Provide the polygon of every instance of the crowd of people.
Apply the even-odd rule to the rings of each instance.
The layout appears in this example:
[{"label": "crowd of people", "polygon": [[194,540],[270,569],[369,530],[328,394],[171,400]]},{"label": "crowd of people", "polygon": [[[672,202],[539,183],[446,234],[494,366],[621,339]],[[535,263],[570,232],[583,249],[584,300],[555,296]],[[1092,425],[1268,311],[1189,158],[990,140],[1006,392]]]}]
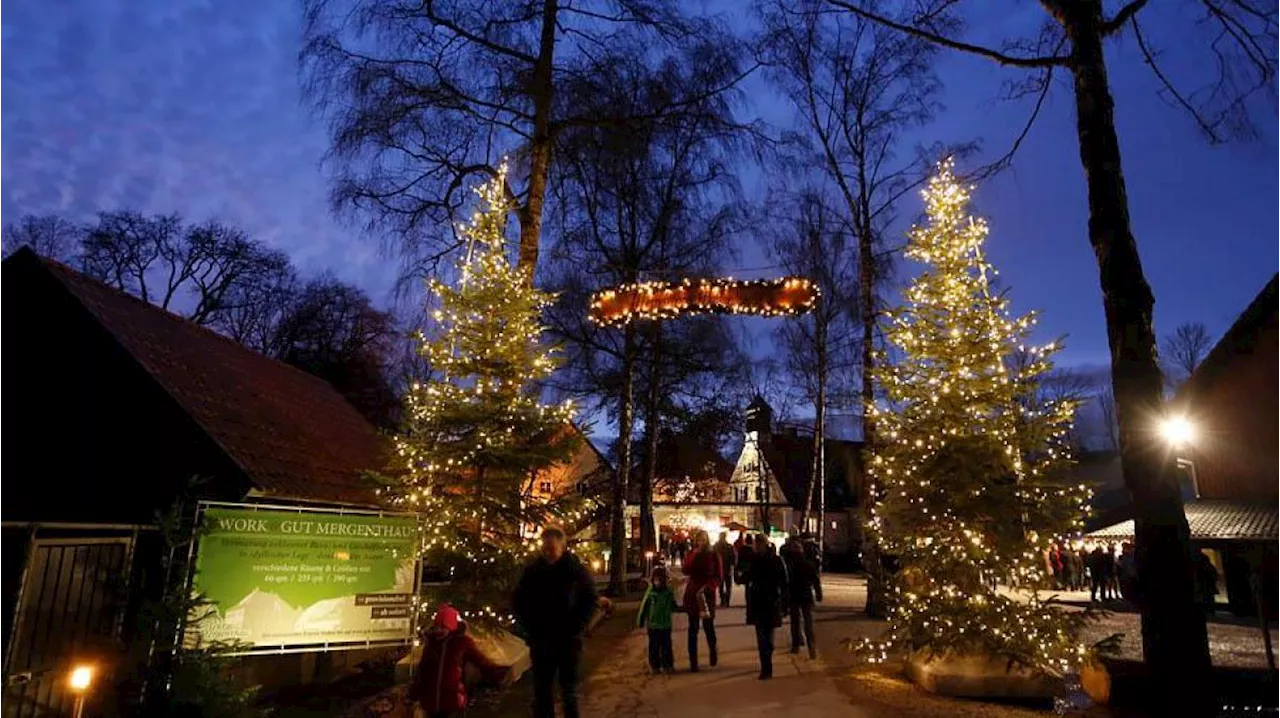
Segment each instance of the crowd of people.
[{"label": "crowd of people", "polygon": [[780,552],[764,535],[741,534],[732,545],[724,532],[713,546],[706,531],[698,531],[693,538],[692,547],[686,549],[680,561],[685,583],[682,597],[677,604],[667,568],[660,566],[654,569],[638,617],[638,625],[648,628],[650,645],[650,668],[655,672],[675,670],[671,646],[671,617],[677,609],[688,616],[687,652],[690,672],[699,672],[700,634],[706,637],[708,665],[717,665],[716,609],[731,606],[735,584],[743,588],[746,622],[755,629],[762,681],[771,678],[775,631],[788,616],[791,626],[791,649],[794,654],[806,646],[811,657],[817,657],[811,608],[823,599],[816,556],[797,539],[789,539]]},{"label": "crowd of people", "polygon": [[1137,592],[1137,575],[1132,543],[1125,541],[1120,548],[1114,543],[1076,541],[1078,542],[1055,544],[1046,554],[1045,559],[1054,590],[1090,591],[1091,601],[1100,602],[1124,599],[1136,602]]},{"label": "crowd of people", "polygon": [[[1089,591],[1092,603],[1125,600],[1136,604],[1140,599],[1135,550],[1131,542],[1123,542],[1118,548],[1115,542],[1078,542],[1055,544],[1045,555],[1046,566],[1052,577],[1052,590]],[[1212,613],[1216,602],[1218,578],[1217,570],[1205,552],[1196,551],[1195,559],[1197,598],[1207,612]]]},{"label": "crowd of people", "polygon": [[[742,535],[732,545],[723,532],[714,546],[705,531],[697,531],[678,559],[685,585],[679,595],[666,565],[653,568],[636,623],[648,632],[648,665],[654,673],[675,671],[672,630],[676,613],[687,615],[687,654],[691,673],[700,671],[700,646],[705,639],[707,664],[713,668],[718,662],[716,625],[717,609],[731,606],[735,585],[743,588],[747,624],[754,626],[762,681],[772,678],[775,631],[790,618],[792,654],[807,647],[809,657],[817,657],[812,614],[814,603],[822,601],[822,588],[815,550],[792,538],[779,550],[763,535]],[[567,550],[565,532],[555,527],[543,531],[540,556],[524,570],[514,594],[513,605],[517,630],[529,645],[534,694],[533,711],[534,718],[554,718],[554,690],[558,685],[564,718],[579,716],[577,692],[584,636],[599,602],[593,577],[577,556]],[[491,662],[478,650],[457,610],[447,604],[440,606],[424,639],[423,652],[408,696],[430,718],[447,718],[463,711],[468,700],[462,674],[466,663],[473,663],[485,677],[495,681],[508,680],[508,670]]]}]

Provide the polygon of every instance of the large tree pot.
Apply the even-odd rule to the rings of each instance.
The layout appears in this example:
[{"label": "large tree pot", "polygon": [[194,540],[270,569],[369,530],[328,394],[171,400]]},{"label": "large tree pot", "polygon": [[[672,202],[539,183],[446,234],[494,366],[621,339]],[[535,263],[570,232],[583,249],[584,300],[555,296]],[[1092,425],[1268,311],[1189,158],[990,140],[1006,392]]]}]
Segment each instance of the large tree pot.
[{"label": "large tree pot", "polygon": [[931,654],[928,649],[920,649],[911,654],[906,663],[905,672],[909,679],[931,693],[955,697],[993,699],[1051,699],[1061,691],[1061,680],[1045,673],[1017,665],[1010,665],[1008,659],[988,654],[958,654],[953,651]]}]

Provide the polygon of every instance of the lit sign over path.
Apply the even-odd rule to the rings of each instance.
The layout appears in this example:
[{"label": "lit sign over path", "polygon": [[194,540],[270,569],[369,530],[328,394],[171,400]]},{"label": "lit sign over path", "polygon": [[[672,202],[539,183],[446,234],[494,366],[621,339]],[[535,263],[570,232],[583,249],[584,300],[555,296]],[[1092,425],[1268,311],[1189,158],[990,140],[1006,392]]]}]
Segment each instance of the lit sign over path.
[{"label": "lit sign over path", "polygon": [[807,278],[787,277],[782,279],[738,281],[731,279],[715,279],[685,280],[673,283],[655,282],[623,285],[596,293],[592,298],[589,315],[597,324],[619,326],[637,320],[662,320],[688,314],[711,313],[739,314],[759,316],[778,316],[802,314],[811,310],[819,297],[819,290]]}]

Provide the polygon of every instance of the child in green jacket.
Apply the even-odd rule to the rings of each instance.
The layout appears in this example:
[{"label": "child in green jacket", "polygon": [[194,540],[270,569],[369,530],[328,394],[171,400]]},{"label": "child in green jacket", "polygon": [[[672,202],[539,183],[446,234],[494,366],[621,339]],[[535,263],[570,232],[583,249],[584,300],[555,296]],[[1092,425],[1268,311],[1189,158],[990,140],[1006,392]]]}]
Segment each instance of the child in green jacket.
[{"label": "child in green jacket", "polygon": [[636,625],[648,627],[649,664],[653,672],[657,673],[665,670],[669,672],[674,670],[674,660],[672,642],[672,619],[677,607],[676,597],[668,582],[668,575],[665,567],[659,566],[653,570],[650,584],[643,598]]}]

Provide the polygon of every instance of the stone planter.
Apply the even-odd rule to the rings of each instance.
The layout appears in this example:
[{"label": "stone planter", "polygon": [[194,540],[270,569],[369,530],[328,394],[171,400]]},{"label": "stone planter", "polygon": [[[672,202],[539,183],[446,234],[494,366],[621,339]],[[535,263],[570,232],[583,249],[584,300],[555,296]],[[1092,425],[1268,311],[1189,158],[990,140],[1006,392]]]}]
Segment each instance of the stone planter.
[{"label": "stone planter", "polygon": [[905,674],[910,680],[931,693],[954,697],[992,699],[1052,699],[1060,690],[1062,681],[1049,675],[1020,666],[1010,666],[1007,659],[989,655],[975,654],[956,654],[950,651],[931,656],[926,649],[915,651],[907,660]]}]

